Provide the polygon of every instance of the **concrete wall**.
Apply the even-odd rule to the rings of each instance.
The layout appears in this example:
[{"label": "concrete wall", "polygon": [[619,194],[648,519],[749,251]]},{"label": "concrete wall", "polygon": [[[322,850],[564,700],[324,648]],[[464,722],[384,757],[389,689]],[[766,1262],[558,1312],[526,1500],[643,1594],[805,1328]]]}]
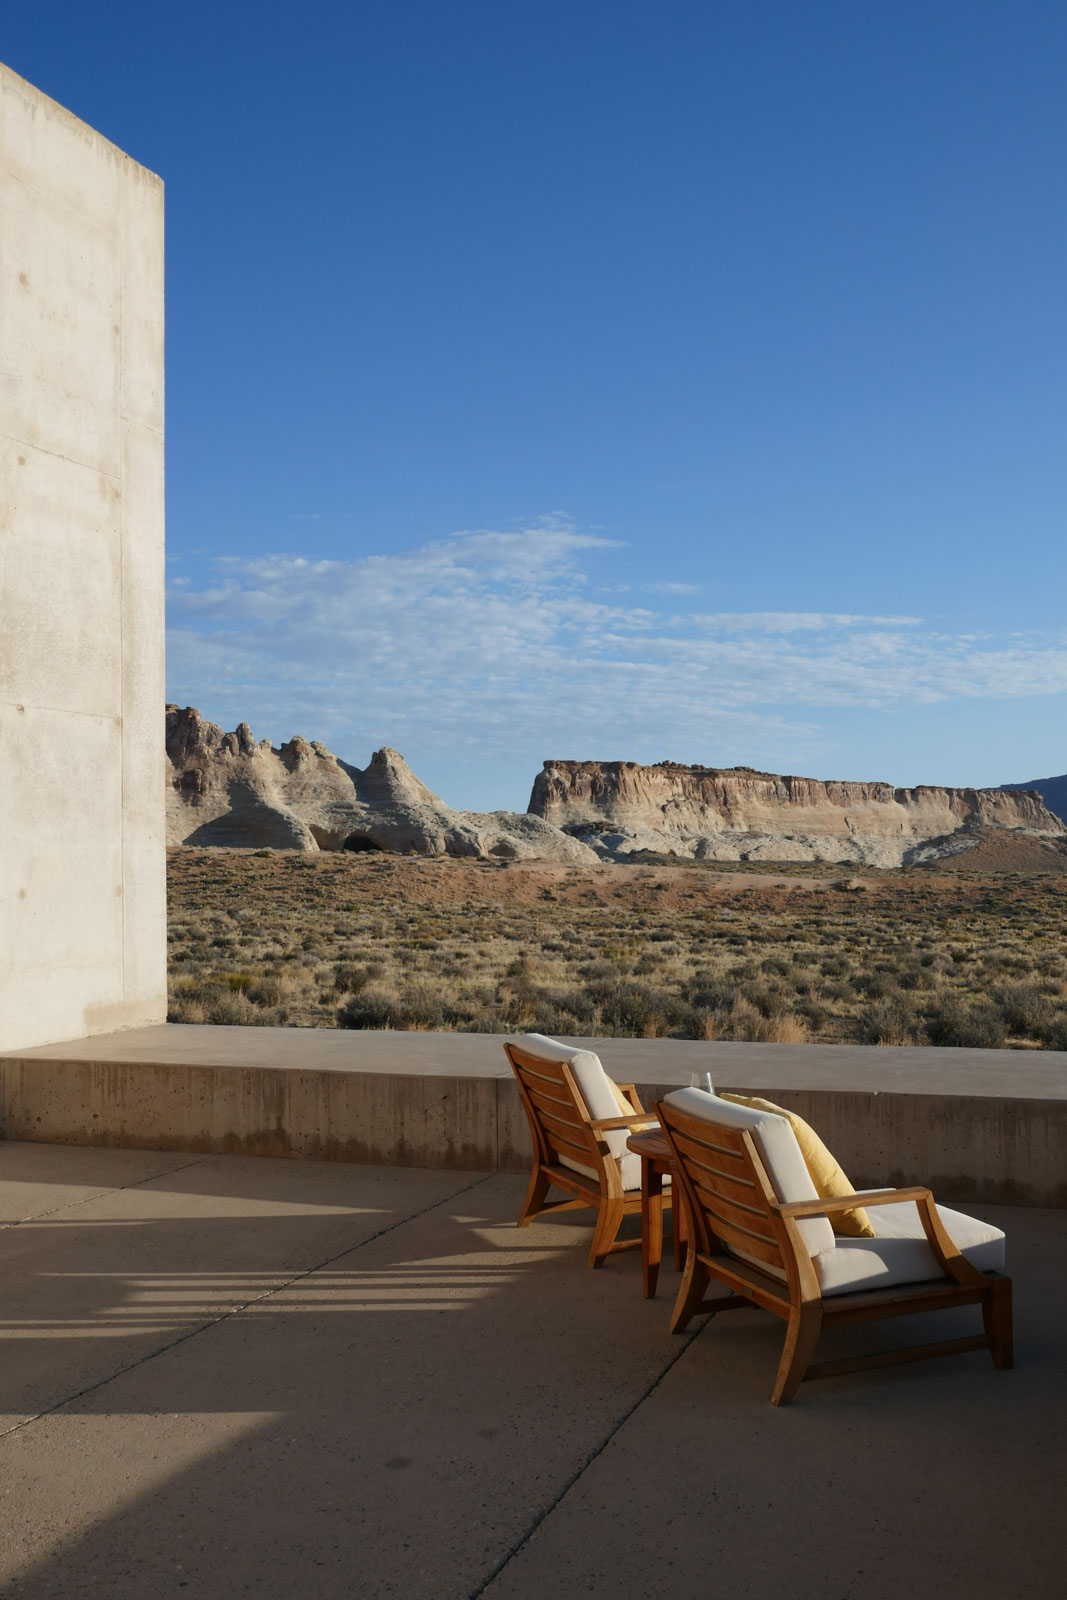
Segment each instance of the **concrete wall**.
[{"label": "concrete wall", "polygon": [[[0,1056],[0,1136],[12,1140],[303,1158],[464,1170],[528,1172],[532,1146],[517,1088],[503,1053],[501,1036],[167,1025]],[[828,1046],[709,1045],[694,1041],[603,1040],[591,1042],[621,1081],[635,1081],[646,1108],[689,1079],[692,1071],[711,1070],[719,1087],[764,1094],[798,1111],[819,1130],[855,1185],[928,1183],[941,1200],[1067,1207],[1067,1055],[1061,1053]]]},{"label": "concrete wall", "polygon": [[0,1047],[16,1048],[159,1020],[165,1015],[165,901],[161,735],[163,704],[163,186],[159,179],[5,67],[0,66],[0,820]]}]

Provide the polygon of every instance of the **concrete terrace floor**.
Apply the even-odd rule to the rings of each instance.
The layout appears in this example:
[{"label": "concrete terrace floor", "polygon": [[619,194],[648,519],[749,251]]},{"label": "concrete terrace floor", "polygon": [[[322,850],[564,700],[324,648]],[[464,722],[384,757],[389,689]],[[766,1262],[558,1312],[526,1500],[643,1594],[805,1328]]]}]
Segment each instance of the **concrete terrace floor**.
[{"label": "concrete terrace floor", "polygon": [[[790,1409],[768,1405],[783,1325],[757,1311],[699,1323],[684,1339],[666,1332],[677,1276],[665,1267],[657,1301],[643,1301],[636,1252],[587,1270],[588,1220],[580,1213],[516,1231],[523,1178],[312,1162],[0,1143],[0,1248],[4,1265],[0,1405],[0,1594],[12,1597],[375,1597],[512,1599],[540,1594],[843,1600],[1053,1596],[1062,1592],[1063,1451],[1067,1440],[1067,1211],[975,1208],[1005,1226],[1016,1289],[1017,1369],[999,1374],[984,1352],[806,1385]],[[930,1335],[914,1320],[850,1331],[841,1341]],[[937,1318],[938,1334],[975,1316],[973,1309]]]}]

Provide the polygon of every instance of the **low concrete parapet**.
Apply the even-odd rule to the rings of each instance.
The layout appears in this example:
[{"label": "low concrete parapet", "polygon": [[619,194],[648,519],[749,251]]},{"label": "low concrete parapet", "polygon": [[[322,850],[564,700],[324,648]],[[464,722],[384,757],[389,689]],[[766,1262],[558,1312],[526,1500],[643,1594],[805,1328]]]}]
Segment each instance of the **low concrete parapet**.
[{"label": "low concrete parapet", "polygon": [[[293,1157],[464,1170],[528,1171],[531,1146],[522,1107],[502,1050],[503,1036],[163,1025],[0,1055],[0,1132],[14,1140]],[[811,1120],[857,1186],[923,1182],[945,1200],[1067,1207],[1067,1052],[968,1051],[891,1047],[708,1044],[694,1041],[589,1039],[617,1080],[636,1082],[646,1106],[706,1070],[719,1088],[766,1094]]]}]

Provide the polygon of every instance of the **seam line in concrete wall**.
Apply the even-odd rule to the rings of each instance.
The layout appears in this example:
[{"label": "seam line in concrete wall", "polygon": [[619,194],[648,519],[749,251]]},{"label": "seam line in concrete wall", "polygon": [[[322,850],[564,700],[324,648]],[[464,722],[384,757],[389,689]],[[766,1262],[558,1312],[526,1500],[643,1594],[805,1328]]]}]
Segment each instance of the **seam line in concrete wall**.
[{"label": "seam line in concrete wall", "polygon": [[128,1363],[100,1380],[68,1395],[31,1417],[25,1418],[0,1433],[0,1439],[7,1438],[86,1396],[97,1392],[130,1372],[138,1369],[160,1356],[189,1342],[208,1330],[239,1316],[252,1306],[258,1305],[349,1255],[353,1254],[411,1221],[421,1218],[441,1205],[452,1203],[455,1199],[487,1181],[487,1175],[481,1175],[471,1183],[390,1224],[354,1245],[350,1245],[258,1295],[252,1296],[241,1304],[208,1319],[197,1326],[136,1360]]},{"label": "seam line in concrete wall", "polygon": [[[21,701],[11,700],[0,700],[0,705],[17,711],[19,707],[28,708],[36,712],[43,712],[50,715],[65,716],[112,725],[121,720],[111,713],[105,713],[54,706],[38,702],[29,697]],[[58,1039],[56,1043],[67,1042]]]},{"label": "seam line in concrete wall", "polygon": [[84,227],[103,239],[116,239],[117,229],[109,228],[87,216],[65,198],[61,191],[34,183],[8,165],[4,167],[5,176],[30,194],[43,197],[50,203],[76,219],[80,227]]},{"label": "seam line in concrete wall", "polygon": [[[129,532],[129,486],[126,480],[126,467],[128,456],[125,422],[127,381],[127,337],[125,312],[128,239],[120,226],[119,233],[119,299],[118,308],[119,354],[118,416],[120,437],[118,578],[119,666],[118,699],[120,718],[125,717],[127,675],[125,615],[129,597],[126,588],[126,545]],[[128,929],[127,838],[126,815],[127,798],[126,753],[124,748],[120,755],[120,780],[119,849],[121,899],[119,911],[119,945],[121,965],[121,991],[123,1004],[129,999],[127,945]],[[125,210],[120,199],[120,217],[125,221]]]},{"label": "seam line in concrete wall", "polygon": [[16,435],[0,430],[0,437],[24,449],[79,467],[84,470],[117,483],[121,483],[121,473],[112,473],[101,467],[77,457],[50,450],[43,446],[31,443]]}]

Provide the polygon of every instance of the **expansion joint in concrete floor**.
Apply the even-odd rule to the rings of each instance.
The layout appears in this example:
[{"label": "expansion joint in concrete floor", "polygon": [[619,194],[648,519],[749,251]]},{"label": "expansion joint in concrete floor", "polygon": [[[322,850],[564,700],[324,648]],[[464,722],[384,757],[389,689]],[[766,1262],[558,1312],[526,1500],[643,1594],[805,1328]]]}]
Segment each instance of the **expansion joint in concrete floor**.
[{"label": "expansion joint in concrete floor", "polygon": [[[451,1204],[461,1196],[489,1181],[493,1174],[481,1174],[469,1184],[379,1229],[353,1245],[349,1245],[257,1295],[251,1296],[239,1304],[209,1318],[145,1355],[120,1367],[97,1382],[69,1394],[32,1416],[23,1418],[0,1433],[0,1440],[5,1439],[88,1395],[98,1392],[125,1375],[148,1364],[166,1353],[190,1342],[211,1329],[241,1315],[253,1306],[261,1304],[397,1230],[445,1205]],[[198,1165],[191,1161],[187,1166]],[[132,1184],[123,1187],[137,1187]]]},{"label": "expansion joint in concrete floor", "polygon": [[601,1456],[628,1421],[649,1398],[654,1395],[667,1376],[680,1360],[706,1324],[706,1319],[702,1319],[701,1325],[682,1337],[679,1348],[654,1379],[624,1412],[614,1421],[606,1434],[582,1459],[573,1473],[564,1481],[555,1497],[538,1512],[521,1536],[504,1554],[479,1586],[468,1594],[467,1600],[480,1600],[513,1560],[520,1555],[544,1523],[561,1504],[591,1466]]},{"label": "expansion joint in concrete floor", "polygon": [[[75,1210],[80,1206],[91,1204],[100,1197],[98,1191],[86,1195],[82,1200],[66,1201],[58,1206],[20,1218],[0,1223],[0,1231],[10,1228],[22,1227],[65,1212]],[[200,1156],[191,1161],[186,1161],[176,1166],[152,1173],[126,1184],[108,1185],[109,1192],[120,1192],[169,1177],[202,1163],[209,1158],[205,1156]]]}]

